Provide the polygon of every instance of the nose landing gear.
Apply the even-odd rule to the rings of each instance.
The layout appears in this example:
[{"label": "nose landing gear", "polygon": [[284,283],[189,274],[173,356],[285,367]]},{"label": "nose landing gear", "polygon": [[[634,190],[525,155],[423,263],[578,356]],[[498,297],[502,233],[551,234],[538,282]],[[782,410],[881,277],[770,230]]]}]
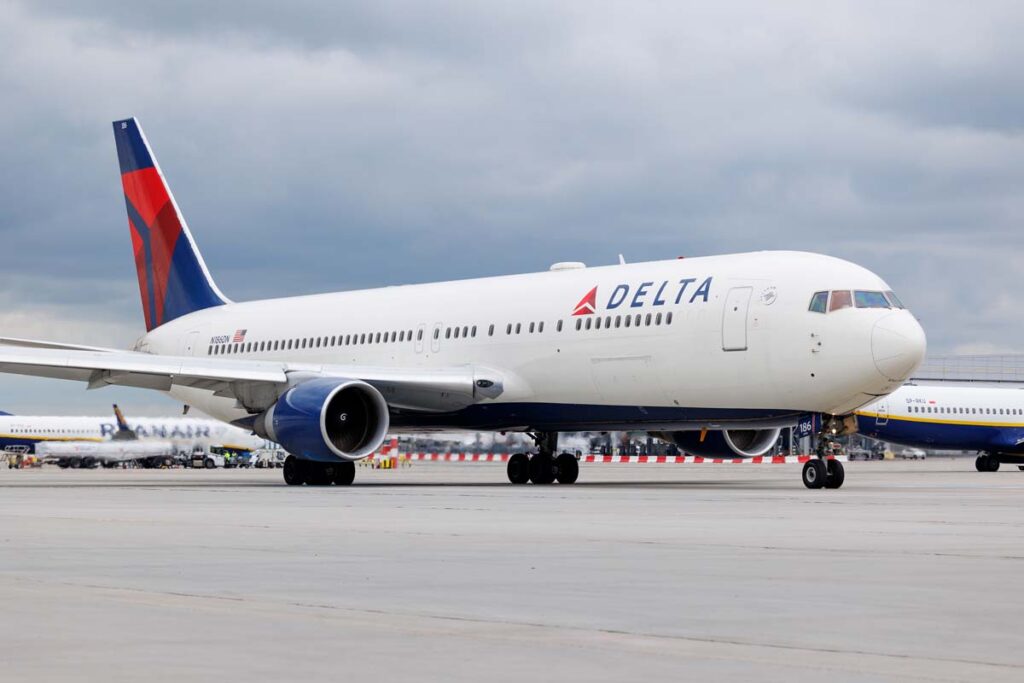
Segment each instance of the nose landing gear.
[{"label": "nose landing gear", "polygon": [[524,453],[516,453],[510,457],[507,467],[507,477],[512,484],[524,484],[528,482],[543,485],[550,484],[556,481],[561,484],[572,484],[577,481],[579,473],[579,463],[573,454],[564,452],[556,456],[558,432],[539,432],[529,434],[537,444],[538,452],[531,457]]},{"label": "nose landing gear", "polygon": [[807,488],[814,489],[824,488],[837,489],[843,485],[845,478],[845,471],[841,461],[833,459],[814,458],[805,463],[802,474],[803,483]]}]

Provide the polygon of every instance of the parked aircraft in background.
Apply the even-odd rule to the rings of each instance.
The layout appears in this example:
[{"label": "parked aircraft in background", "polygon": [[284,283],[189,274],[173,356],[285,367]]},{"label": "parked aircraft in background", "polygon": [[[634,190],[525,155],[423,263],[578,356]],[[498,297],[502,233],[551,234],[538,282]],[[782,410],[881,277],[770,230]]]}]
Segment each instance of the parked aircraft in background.
[{"label": "parked aircraft in background", "polygon": [[212,446],[222,446],[242,453],[269,446],[266,441],[242,429],[214,420],[182,417],[172,418],[133,418],[129,423],[115,404],[113,417],[18,416],[7,414],[0,416],[0,451],[25,451],[65,466],[93,466],[97,464],[110,465],[134,459],[150,466],[181,454],[189,454],[197,447],[207,449]]},{"label": "parked aircraft in background", "polygon": [[[767,452],[781,429],[809,411],[842,416],[899,387],[923,359],[926,338],[919,324],[877,275],[850,262],[810,253],[762,252],[588,268],[578,263],[560,263],[542,273],[238,303],[230,302],[215,284],[135,118],[113,122],[147,332],[130,351],[21,340],[0,347],[1,371],[84,381],[93,389],[110,384],[155,389],[281,444],[290,454],[283,471],[287,484],[351,483],[355,461],[374,453],[389,431],[460,430],[526,431],[537,442],[537,453],[513,455],[506,470],[511,483],[574,483],[579,473],[574,455],[556,452],[559,431],[646,429],[692,453],[749,456]],[[815,459],[804,468],[804,484],[813,488],[842,485],[842,464]],[[338,268],[359,255],[338,251]]]},{"label": "parked aircraft in background", "polygon": [[912,385],[905,385],[895,392],[870,404],[857,412],[858,431],[866,436],[893,443],[923,448],[979,451],[975,464],[978,471],[997,471],[1001,462],[1024,464],[1024,390],[1016,388]]}]

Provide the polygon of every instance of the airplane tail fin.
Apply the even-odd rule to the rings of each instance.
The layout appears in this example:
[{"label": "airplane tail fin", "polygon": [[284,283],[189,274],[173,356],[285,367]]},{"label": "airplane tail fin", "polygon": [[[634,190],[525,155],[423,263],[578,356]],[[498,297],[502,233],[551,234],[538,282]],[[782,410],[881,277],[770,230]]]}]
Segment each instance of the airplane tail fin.
[{"label": "airplane tail fin", "polygon": [[136,119],[113,121],[113,127],[143,308],[148,331],[174,319],[195,311],[228,303],[214,282]]},{"label": "airplane tail fin", "polygon": [[124,417],[122,412],[117,404],[113,404],[113,409],[117,423],[118,431],[113,434],[112,440],[119,441],[131,441],[139,439],[137,435],[130,427]]},{"label": "airplane tail fin", "polygon": [[13,414],[4,411],[0,411],[0,416],[10,416]]}]

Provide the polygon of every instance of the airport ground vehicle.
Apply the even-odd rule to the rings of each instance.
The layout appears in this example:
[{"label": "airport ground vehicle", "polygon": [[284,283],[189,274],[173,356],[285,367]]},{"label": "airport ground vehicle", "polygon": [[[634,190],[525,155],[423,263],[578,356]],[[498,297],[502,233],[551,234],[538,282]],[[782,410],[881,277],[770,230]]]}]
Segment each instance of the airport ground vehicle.
[{"label": "airport ground vehicle", "polygon": [[[924,331],[879,276],[853,263],[817,254],[775,251],[668,260],[589,268],[578,262],[559,263],[540,273],[236,303],[224,296],[213,280],[136,119],[114,121],[113,126],[147,332],[129,352],[48,342],[24,342],[17,348],[0,346],[0,370],[88,382],[89,386],[126,385],[163,391],[187,404],[280,444],[291,454],[282,471],[288,485],[349,484],[355,476],[354,462],[373,454],[388,434],[429,430],[518,431],[531,435],[537,450],[510,458],[506,474],[513,484],[575,483],[579,472],[576,458],[558,454],[558,434],[568,431],[643,430],[692,454],[748,457],[766,453],[777,441],[780,431],[809,412],[841,417],[898,387],[920,363],[925,349]],[[816,460],[803,471],[805,486],[837,488],[844,481],[840,462]],[[827,419],[830,433],[842,419]]]}]

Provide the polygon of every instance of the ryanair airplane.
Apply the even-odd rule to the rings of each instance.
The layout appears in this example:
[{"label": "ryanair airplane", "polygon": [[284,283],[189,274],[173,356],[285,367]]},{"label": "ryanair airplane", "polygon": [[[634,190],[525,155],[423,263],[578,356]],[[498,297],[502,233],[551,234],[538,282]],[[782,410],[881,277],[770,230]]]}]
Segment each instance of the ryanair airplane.
[{"label": "ryanair airplane", "polygon": [[895,392],[857,411],[858,431],[867,436],[884,441],[916,447],[980,452],[975,463],[978,471],[998,471],[1001,462],[1024,465],[1024,390],[1016,388],[906,385]]},{"label": "ryanair airplane", "polygon": [[[354,479],[354,462],[375,452],[390,431],[467,430],[522,431],[533,437],[537,451],[513,455],[506,471],[511,483],[573,483],[578,475],[577,459],[556,449],[560,431],[646,430],[692,453],[730,457],[761,455],[775,444],[781,430],[809,411],[842,417],[899,387],[921,363],[926,335],[880,277],[848,261],[809,253],[763,252],[587,268],[582,263],[559,263],[540,273],[235,303],[216,286],[135,118],[113,123],[147,333],[129,351],[32,340],[9,340],[0,349],[0,371],[82,381],[92,388],[118,384],[162,391],[213,416],[278,443],[291,454],[283,470],[287,484],[348,484]],[[840,462],[813,459],[803,470],[805,485],[838,488],[844,479]],[[339,268],[355,255],[338,253]]]},{"label": "ryanair airplane", "polygon": [[0,413],[0,451],[32,453],[63,466],[90,467],[134,460],[149,466],[179,454],[188,454],[197,446],[208,448],[215,445],[242,452],[274,446],[242,429],[214,420],[185,417],[167,418],[133,418],[129,424],[118,407],[113,405],[114,417],[60,416],[22,416]]}]

